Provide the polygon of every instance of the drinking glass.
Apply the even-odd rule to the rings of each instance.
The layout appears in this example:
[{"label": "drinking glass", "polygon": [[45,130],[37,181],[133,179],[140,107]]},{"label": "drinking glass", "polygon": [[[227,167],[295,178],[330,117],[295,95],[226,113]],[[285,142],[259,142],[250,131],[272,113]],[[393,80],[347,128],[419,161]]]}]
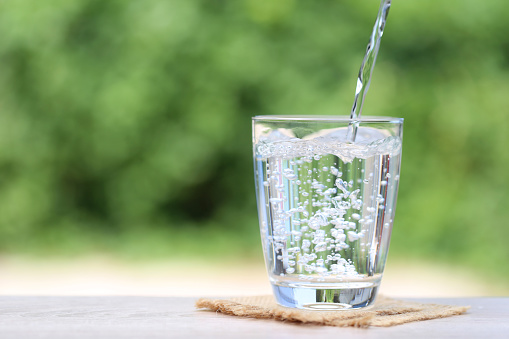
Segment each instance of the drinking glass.
[{"label": "drinking glass", "polygon": [[364,117],[352,121],[349,117],[335,116],[258,116],[253,118],[253,141],[256,190],[262,245],[269,277],[276,300],[281,306],[318,310],[354,309],[368,306],[373,303],[379,288],[387,256],[395,211],[400,172],[403,119],[387,117]]}]

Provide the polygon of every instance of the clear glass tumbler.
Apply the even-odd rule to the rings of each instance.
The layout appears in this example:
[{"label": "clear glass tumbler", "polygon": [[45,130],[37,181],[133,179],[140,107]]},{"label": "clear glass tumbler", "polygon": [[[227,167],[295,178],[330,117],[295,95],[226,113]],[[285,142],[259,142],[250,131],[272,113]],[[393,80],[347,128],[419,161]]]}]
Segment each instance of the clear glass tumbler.
[{"label": "clear glass tumbler", "polygon": [[277,302],[282,306],[320,310],[334,310],[366,307],[373,303],[380,285],[388,250],[395,211],[400,172],[403,119],[386,117],[365,117],[352,121],[348,117],[320,116],[258,116],[253,118],[253,138],[255,177],[262,244],[268,273]]}]

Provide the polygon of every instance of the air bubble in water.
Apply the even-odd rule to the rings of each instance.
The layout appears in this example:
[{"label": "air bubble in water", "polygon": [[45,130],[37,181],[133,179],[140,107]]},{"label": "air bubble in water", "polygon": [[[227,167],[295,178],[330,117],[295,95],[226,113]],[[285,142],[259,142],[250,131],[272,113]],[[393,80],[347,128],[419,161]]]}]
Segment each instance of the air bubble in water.
[{"label": "air bubble in water", "polygon": [[291,169],[288,168],[283,171],[283,175],[289,180],[294,180],[298,178],[298,176],[294,173],[295,172]]},{"label": "air bubble in water", "polygon": [[326,251],[327,243],[325,242],[321,242],[317,244],[314,249],[316,253],[317,252],[321,252]]},{"label": "air bubble in water", "polygon": [[302,241],[302,247],[301,245],[302,250],[304,250],[309,249],[309,248],[311,244],[312,243],[308,240],[306,239]]},{"label": "air bubble in water", "polygon": [[348,183],[340,178],[337,178],[335,182],[335,184],[342,192],[346,194],[349,193],[347,189]]},{"label": "air bubble in water", "polygon": [[354,201],[352,201],[352,208],[359,210],[360,210],[361,206],[362,208],[362,203],[363,203],[361,199],[357,199]]},{"label": "air bubble in water", "polygon": [[365,235],[361,232],[357,233],[353,231],[349,231],[348,233],[347,231],[348,238],[350,242],[355,241],[363,237]]}]

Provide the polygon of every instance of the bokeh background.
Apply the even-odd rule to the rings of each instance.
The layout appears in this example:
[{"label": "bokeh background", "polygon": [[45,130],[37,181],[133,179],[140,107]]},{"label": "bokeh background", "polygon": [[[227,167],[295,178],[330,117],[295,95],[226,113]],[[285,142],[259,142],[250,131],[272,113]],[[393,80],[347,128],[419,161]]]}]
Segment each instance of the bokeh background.
[{"label": "bokeh background", "polygon": [[[251,149],[251,116],[277,114],[349,115],[356,77],[378,9],[379,1],[333,0],[314,1],[282,0],[171,0],[126,1],[122,0],[7,0],[0,3],[0,259],[16,286],[16,274],[26,280],[34,278],[28,272],[59,272],[57,265],[44,270],[44,264],[59,259],[67,267],[87,256],[100,256],[138,269],[154,262],[179,262],[178,266],[167,266],[168,280],[202,267],[228,266],[234,278],[236,269],[249,276],[249,263],[262,263],[256,208]],[[399,262],[401,278],[407,273],[430,284],[429,269],[443,267],[437,275],[460,274],[461,280],[480,279],[489,286],[482,293],[506,293],[495,287],[509,283],[509,151],[509,20],[508,1],[432,0],[424,1],[394,0],[363,114],[405,117],[405,128],[401,182],[389,262]]]}]

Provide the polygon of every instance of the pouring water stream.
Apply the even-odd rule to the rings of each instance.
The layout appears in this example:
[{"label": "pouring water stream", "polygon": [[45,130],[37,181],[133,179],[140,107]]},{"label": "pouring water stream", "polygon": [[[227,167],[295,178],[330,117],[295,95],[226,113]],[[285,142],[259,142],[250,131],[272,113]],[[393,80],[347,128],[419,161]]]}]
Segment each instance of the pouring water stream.
[{"label": "pouring water stream", "polygon": [[391,3],[391,0],[382,0],[380,6],[376,21],[366,50],[366,53],[362,62],[358,75],[354,102],[352,108],[350,117],[351,121],[349,125],[346,140],[353,143],[355,140],[359,123],[357,120],[361,117],[363,103],[370,84],[371,77],[374,67],[379,49]]}]

